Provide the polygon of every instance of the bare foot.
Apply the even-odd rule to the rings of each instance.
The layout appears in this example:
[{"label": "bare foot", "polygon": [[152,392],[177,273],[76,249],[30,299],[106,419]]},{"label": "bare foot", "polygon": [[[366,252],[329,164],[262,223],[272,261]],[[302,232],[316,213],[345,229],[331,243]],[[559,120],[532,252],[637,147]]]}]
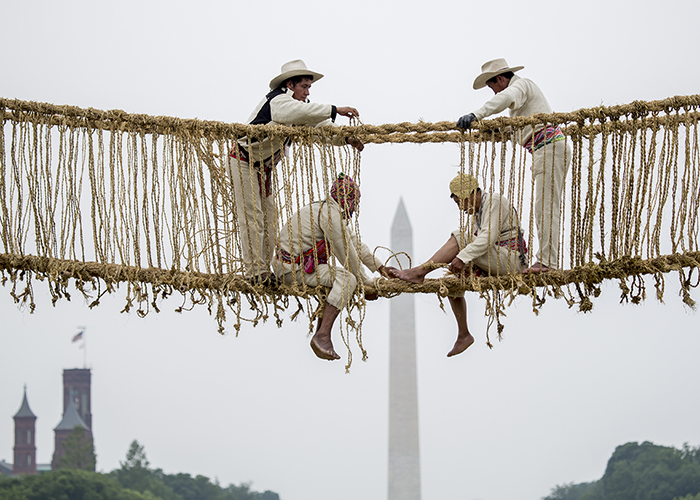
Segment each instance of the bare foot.
[{"label": "bare foot", "polygon": [[317,333],[311,339],[310,345],[317,357],[327,360],[333,360],[340,359],[340,356],[335,351],[329,336]]},{"label": "bare foot", "polygon": [[423,284],[425,276],[424,270],[421,265],[410,269],[402,270],[393,270],[392,275],[396,278],[409,282],[417,284]]},{"label": "bare foot", "polygon": [[537,261],[534,265],[529,268],[524,270],[522,273],[524,274],[537,273],[550,271],[551,269],[538,262]]},{"label": "bare foot", "polygon": [[464,336],[459,335],[451,351],[447,355],[447,357],[451,357],[459,354],[463,352],[474,343],[474,337],[469,333]]},{"label": "bare foot", "polygon": [[383,272],[384,270],[384,275],[389,278],[398,278],[397,273],[399,271],[397,268],[393,267],[385,266]]}]

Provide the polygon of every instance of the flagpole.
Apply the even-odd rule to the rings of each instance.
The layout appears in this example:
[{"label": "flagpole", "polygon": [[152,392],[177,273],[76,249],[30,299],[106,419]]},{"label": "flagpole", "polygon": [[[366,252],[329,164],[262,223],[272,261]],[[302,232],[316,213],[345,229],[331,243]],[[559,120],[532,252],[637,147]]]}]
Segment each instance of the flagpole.
[{"label": "flagpole", "polygon": [[84,369],[87,368],[86,340],[86,336],[85,334],[86,330],[86,326],[77,326],[78,330],[79,330],[77,334],[73,336],[72,342],[83,341],[80,347],[84,352],[83,359],[84,357]]}]

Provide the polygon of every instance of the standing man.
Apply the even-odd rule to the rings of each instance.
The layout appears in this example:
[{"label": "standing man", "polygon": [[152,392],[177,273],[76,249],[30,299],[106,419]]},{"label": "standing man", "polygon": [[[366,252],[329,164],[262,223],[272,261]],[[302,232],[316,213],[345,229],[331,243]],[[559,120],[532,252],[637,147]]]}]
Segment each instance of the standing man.
[{"label": "standing man", "polygon": [[[392,267],[385,270],[389,276],[418,284],[423,283],[426,275],[435,269],[431,264],[449,264],[449,270],[456,274],[467,272],[471,263],[471,270],[476,276],[501,275],[511,273],[521,273],[525,267],[527,251],[517,212],[510,202],[502,195],[485,193],[479,188],[477,179],[470,175],[461,173],[450,182],[451,197],[463,212],[474,216],[468,234],[475,235],[471,242],[466,243],[464,233],[459,229],[454,231],[447,242],[435,253],[427,263],[405,270],[399,270]],[[458,327],[457,338],[453,347],[448,353],[449,358],[466,350],[474,341],[467,324],[467,305],[463,292],[459,296],[448,296]]]},{"label": "standing man", "polygon": [[[572,150],[559,126],[545,125],[525,126],[515,134],[515,140],[533,155],[533,172],[535,187],[534,209],[539,243],[539,250],[536,255],[536,262],[525,273],[543,272],[559,268],[559,246],[561,203],[562,193],[572,154]],[[474,81],[473,88],[477,90],[487,86],[494,92],[495,96],[476,111],[463,116],[457,121],[457,127],[465,129],[470,128],[473,122],[501,112],[508,107],[511,117],[528,116],[540,113],[552,113],[552,109],[538,86],[528,79],[513,74],[525,66],[509,67],[505,59],[495,59],[484,64],[481,68],[482,72]]]},{"label": "standing man", "polygon": [[[349,223],[360,199],[360,190],[350,177],[341,174],[331,187],[330,197],[323,201],[310,203],[293,215],[281,231],[273,268],[282,281],[289,284],[298,283],[313,287],[320,286],[330,287],[322,318],[318,320],[317,330],[310,343],[312,349],[317,357],[331,361],[341,358],[334,349],[331,338],[332,327],[341,309],[347,307],[360,279],[366,286],[373,282],[362,270],[362,263],[373,272],[384,273],[384,266],[364,243],[358,245],[358,240]],[[334,257],[342,266],[333,266],[328,260]],[[366,300],[374,300],[378,296],[366,294]]]},{"label": "standing man", "polygon": [[[269,269],[277,234],[277,210],[272,190],[272,177],[273,169],[286,153],[289,143],[288,139],[241,137],[229,154],[228,172],[233,184],[245,277],[253,284],[277,284],[277,280]],[[293,60],[282,65],[281,73],[270,81],[270,91],[255,108],[248,120],[247,124],[299,125],[322,126],[334,124],[337,114],[351,118],[360,116],[356,108],[350,107],[338,107],[334,105],[312,103],[308,101],[311,85],[322,78],[322,74],[308,70],[303,60]],[[356,138],[347,138],[335,145],[349,144],[359,151],[363,150],[364,144]]]}]

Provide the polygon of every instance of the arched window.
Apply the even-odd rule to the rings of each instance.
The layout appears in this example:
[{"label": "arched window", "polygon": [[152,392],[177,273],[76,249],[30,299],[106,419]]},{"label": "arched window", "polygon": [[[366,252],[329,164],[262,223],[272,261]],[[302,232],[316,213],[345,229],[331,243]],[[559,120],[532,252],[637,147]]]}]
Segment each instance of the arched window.
[{"label": "arched window", "polygon": [[26,457],[26,463],[28,468],[30,468],[32,465],[32,458],[31,454],[27,454]]},{"label": "arched window", "polygon": [[26,444],[32,444],[32,434],[31,429],[27,429],[26,432]]}]

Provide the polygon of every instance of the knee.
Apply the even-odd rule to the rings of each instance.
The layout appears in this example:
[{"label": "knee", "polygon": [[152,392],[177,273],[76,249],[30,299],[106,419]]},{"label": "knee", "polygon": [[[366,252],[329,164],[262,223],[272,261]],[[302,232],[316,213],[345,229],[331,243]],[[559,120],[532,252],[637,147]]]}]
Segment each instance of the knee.
[{"label": "knee", "polygon": [[345,289],[349,290],[350,294],[354,292],[357,286],[357,278],[352,274],[348,272],[343,280]]},{"label": "knee", "polygon": [[344,270],[338,270],[330,293],[328,299],[329,303],[340,309],[347,305],[355,291],[357,284],[357,280],[355,276]]}]

